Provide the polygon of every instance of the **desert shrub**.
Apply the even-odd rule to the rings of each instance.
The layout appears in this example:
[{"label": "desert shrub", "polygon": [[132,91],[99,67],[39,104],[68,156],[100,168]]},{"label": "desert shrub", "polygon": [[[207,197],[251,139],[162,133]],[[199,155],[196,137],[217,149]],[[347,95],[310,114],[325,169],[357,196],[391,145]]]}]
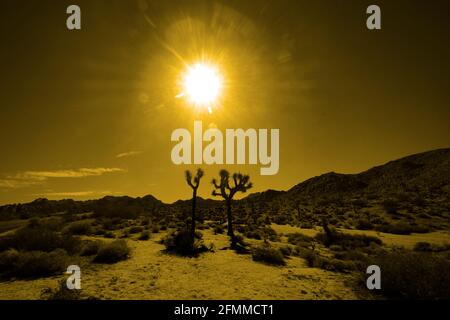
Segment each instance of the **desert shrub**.
[{"label": "desert shrub", "polygon": [[288,217],[285,215],[277,215],[273,217],[273,221],[275,224],[284,225],[288,224],[289,220],[288,222]]},{"label": "desert shrub", "polygon": [[289,244],[298,245],[299,243],[303,244],[307,243],[308,245],[312,240],[313,242],[313,238],[309,236],[305,235],[301,233],[291,233],[287,235]]},{"label": "desert shrub", "polygon": [[261,235],[258,231],[254,230],[255,231],[247,231],[245,234],[246,237],[250,239],[262,240],[260,239],[262,239]]},{"label": "desert shrub", "polygon": [[64,279],[60,281],[59,280],[58,287],[55,289],[49,288],[45,288],[41,293],[41,299],[48,300],[79,300],[81,299],[81,295],[80,290],[71,290],[67,288],[66,280]]},{"label": "desert shrub", "polygon": [[109,231],[106,232],[102,235],[106,238],[116,238],[115,234],[113,232]]},{"label": "desert shrub", "polygon": [[128,231],[131,235],[132,234],[138,233],[143,231],[145,229],[141,226],[133,226],[129,228]]},{"label": "desert shrub", "polygon": [[218,225],[215,225],[213,229],[215,235],[216,234],[223,234],[225,230],[224,226],[220,224],[216,224]]},{"label": "desert shrub", "polygon": [[331,228],[330,236],[325,233],[321,232],[316,235],[316,239],[321,242],[327,246],[334,245],[339,245],[345,250],[349,250],[357,248],[366,247],[370,246],[373,243],[377,245],[382,245],[382,241],[376,237],[363,234],[350,234],[339,232]]},{"label": "desert shrub", "polygon": [[307,229],[312,229],[314,226],[312,222],[307,221],[303,221],[299,224],[300,228]]},{"label": "desert shrub", "polygon": [[360,208],[363,208],[368,207],[369,203],[366,199],[360,198],[361,199],[356,199],[351,202],[353,206]]},{"label": "desert shrub", "polygon": [[156,225],[152,225],[151,232],[154,233],[159,233],[160,231],[160,229],[159,225],[155,224]]},{"label": "desert shrub", "polygon": [[100,228],[95,228],[93,232],[94,235],[98,236],[102,236],[104,235],[106,231]]},{"label": "desert shrub", "polygon": [[194,240],[192,239],[190,231],[185,229],[178,230],[180,231],[169,233],[162,241],[166,248],[166,252],[173,253],[184,256],[196,256],[200,253],[208,251],[208,249],[203,243],[202,239],[202,234],[198,230],[195,234]]},{"label": "desert shrub", "polygon": [[276,241],[278,240],[278,236],[276,232],[273,228],[269,227],[263,227],[258,229],[263,239],[267,239],[271,241]]},{"label": "desert shrub", "polygon": [[79,239],[67,234],[62,234],[40,226],[36,227],[26,227],[18,230],[13,234],[0,238],[0,252],[12,248],[21,251],[40,251],[49,252],[59,248],[64,250],[72,254],[78,252],[80,245],[80,241]]},{"label": "desert shrub", "polygon": [[388,199],[383,200],[381,204],[386,212],[392,214],[396,214],[400,207],[398,201],[392,198],[388,198]]},{"label": "desert shrub", "polygon": [[168,227],[169,228],[171,228],[172,229],[177,227],[177,224],[174,222],[169,222]]},{"label": "desert shrub", "polygon": [[68,257],[66,251],[59,249],[50,252],[36,251],[18,251],[14,249],[11,249],[4,252],[0,253],[0,276],[4,278],[16,277],[19,278],[33,278],[49,276],[60,273],[67,267],[67,261]]},{"label": "desert shrub", "polygon": [[376,228],[377,231],[394,234],[403,235],[408,235],[412,233],[426,233],[430,231],[429,227],[423,226],[412,225],[405,222],[398,222],[396,223],[387,225],[383,225]]},{"label": "desert shrub", "polygon": [[365,219],[358,219],[356,223],[356,228],[360,230],[369,230],[373,229],[373,225],[372,224],[369,220]]},{"label": "desert shrub", "polygon": [[404,251],[397,251],[395,252],[388,252],[374,257],[371,263],[379,266],[382,271],[382,284],[380,292],[384,295],[390,298],[423,299],[450,299],[450,261],[430,254]]},{"label": "desert shrub", "polygon": [[262,262],[265,263],[273,265],[286,265],[283,254],[279,249],[273,248],[268,245],[262,245],[264,246],[260,246],[252,248],[252,257],[254,261]]},{"label": "desert shrub", "polygon": [[100,247],[103,246],[103,242],[99,240],[84,240],[83,243],[82,248],[80,254],[82,256],[90,256],[95,255],[97,254]]},{"label": "desert shrub", "polygon": [[341,260],[361,261],[363,261],[367,259],[367,256],[362,252],[358,250],[352,250],[348,251],[342,251],[336,252],[334,253],[334,257]]},{"label": "desert shrub", "polygon": [[320,256],[314,251],[306,249],[299,248],[298,250],[298,254],[301,258],[305,259],[309,267],[315,267],[320,268],[322,265],[322,260]]},{"label": "desert shrub", "polygon": [[35,228],[41,225],[39,218],[35,217],[34,217],[30,219],[29,218],[28,224],[27,226],[31,228]]},{"label": "desert shrub", "polygon": [[[54,231],[60,231],[64,223],[64,221],[62,218],[58,217],[50,217],[39,222],[39,225],[43,227],[44,228]],[[31,221],[30,223],[30,227],[32,225]]]},{"label": "desert shrub", "polygon": [[150,224],[150,218],[147,217],[141,220],[141,226],[145,227],[146,226]]},{"label": "desert shrub", "polygon": [[140,235],[138,239],[141,240],[149,240],[150,238],[150,232],[148,230],[144,230]]},{"label": "desert shrub", "polygon": [[436,253],[448,251],[450,250],[450,244],[446,243],[447,244],[438,245],[440,244],[431,244],[427,242],[417,242],[414,247],[414,251],[423,252],[434,252]]},{"label": "desert shrub", "polygon": [[93,230],[92,227],[91,222],[87,221],[75,221],[66,226],[63,231],[70,234],[75,235],[87,235],[91,234]]},{"label": "desert shrub", "polygon": [[204,230],[209,228],[210,227],[206,224],[200,223],[197,225],[197,228],[200,230]]},{"label": "desert shrub", "polygon": [[413,250],[416,251],[427,252],[431,252],[432,250],[432,245],[430,243],[426,242],[420,242],[416,243]]},{"label": "desert shrub", "polygon": [[353,262],[351,261],[345,261],[337,259],[329,258],[324,258],[322,264],[321,268],[325,270],[337,272],[348,272],[353,270],[356,268]]},{"label": "desert shrub", "polygon": [[130,234],[128,230],[124,230],[123,233],[118,237],[121,239],[127,238],[131,235]]},{"label": "desert shrub", "polygon": [[299,256],[306,260],[309,267],[319,268],[330,271],[341,272],[345,272],[350,271],[355,269],[355,265],[350,261],[343,261],[338,259],[328,258],[322,256],[316,252],[311,250],[304,249],[299,251]]},{"label": "desert shrub", "polygon": [[241,246],[242,247],[246,247],[250,245],[245,241],[244,237],[240,234],[236,234],[234,238],[237,245]]},{"label": "desert shrub", "polygon": [[291,256],[293,250],[292,249],[290,246],[284,246],[279,248],[280,252],[282,253],[284,257],[288,257]]},{"label": "desert shrub", "polygon": [[129,256],[131,251],[127,244],[125,240],[116,240],[112,242],[104,245],[100,247],[96,256],[94,259],[94,262],[101,263],[115,263],[119,261],[127,259]]},{"label": "desert shrub", "polygon": [[340,245],[332,244],[334,245],[330,245],[329,248],[330,250],[335,251],[342,251],[345,249]]},{"label": "desert shrub", "polygon": [[103,229],[108,230],[115,230],[117,225],[113,219],[109,218],[103,218],[99,220],[103,228]]}]

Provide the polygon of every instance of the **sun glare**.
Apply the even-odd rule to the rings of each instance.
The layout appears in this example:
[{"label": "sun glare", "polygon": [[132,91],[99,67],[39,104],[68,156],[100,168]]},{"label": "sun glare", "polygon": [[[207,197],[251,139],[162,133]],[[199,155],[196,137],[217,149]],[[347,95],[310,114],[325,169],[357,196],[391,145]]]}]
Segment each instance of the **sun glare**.
[{"label": "sun glare", "polygon": [[183,95],[187,97],[190,102],[197,106],[206,107],[211,113],[211,106],[217,99],[221,93],[222,85],[222,79],[218,71],[214,66],[203,63],[199,63],[189,66],[183,80]]}]

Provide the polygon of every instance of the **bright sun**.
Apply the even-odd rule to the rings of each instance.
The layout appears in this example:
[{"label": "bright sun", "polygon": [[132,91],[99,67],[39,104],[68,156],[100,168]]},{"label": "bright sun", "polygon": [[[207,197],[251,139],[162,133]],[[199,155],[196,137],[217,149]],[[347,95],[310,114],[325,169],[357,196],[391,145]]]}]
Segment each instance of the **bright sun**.
[{"label": "bright sun", "polygon": [[190,102],[197,106],[206,107],[210,110],[212,104],[216,101],[220,94],[222,87],[222,79],[218,71],[214,66],[203,63],[198,63],[188,67],[188,68],[183,80],[183,95],[186,95]]}]

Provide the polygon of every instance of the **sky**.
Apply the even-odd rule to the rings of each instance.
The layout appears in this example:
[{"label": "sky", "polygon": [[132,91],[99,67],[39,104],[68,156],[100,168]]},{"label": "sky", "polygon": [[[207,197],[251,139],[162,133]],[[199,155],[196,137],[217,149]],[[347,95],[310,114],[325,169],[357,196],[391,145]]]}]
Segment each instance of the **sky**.
[{"label": "sky", "polygon": [[[223,168],[250,174],[256,192],[272,189],[286,190],[308,178],[328,172],[356,173],[407,155],[449,146],[450,46],[450,6],[447,1],[376,1],[381,8],[382,30],[370,31],[366,27],[368,1],[297,1],[241,0],[205,1],[97,0],[93,1],[3,0],[0,5],[0,204],[25,202],[42,197],[53,199],[92,199],[110,195],[142,196],[150,194],[165,202],[189,198],[192,192],[184,180],[184,170],[197,167],[172,164],[171,151],[174,145],[170,138],[173,130],[184,127],[192,132],[194,120],[201,120],[205,128],[280,129],[280,167],[277,175],[260,176],[260,165],[203,165],[206,174],[200,185],[199,196],[209,197],[212,190],[211,180]],[[223,77],[224,85],[220,100],[211,113],[199,111],[177,96],[180,92],[180,76],[188,65],[205,60],[217,66]],[[69,31],[66,27],[66,7],[75,3],[81,7],[82,30]]]}]

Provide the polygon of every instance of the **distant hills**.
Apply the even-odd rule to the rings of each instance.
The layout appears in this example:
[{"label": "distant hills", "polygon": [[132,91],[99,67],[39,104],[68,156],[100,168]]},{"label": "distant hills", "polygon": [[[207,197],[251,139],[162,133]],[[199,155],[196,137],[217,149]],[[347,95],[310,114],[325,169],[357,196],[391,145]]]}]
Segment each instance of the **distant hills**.
[{"label": "distant hills", "polygon": [[[450,148],[445,148],[412,155],[378,166],[357,174],[343,174],[331,172],[312,178],[298,184],[286,191],[269,190],[257,193],[253,193],[242,199],[235,202],[236,206],[255,206],[262,210],[274,215],[285,213],[289,210],[299,210],[299,206],[309,206],[326,207],[326,203],[353,201],[360,199],[371,202],[391,198],[401,198],[408,201],[408,199],[431,204],[440,203],[440,210],[447,210],[449,206],[450,180]],[[76,213],[87,212],[120,211],[124,210],[138,214],[155,212],[159,210],[181,210],[190,205],[190,200],[179,200],[171,204],[166,204],[150,195],[143,197],[134,198],[126,196],[117,197],[109,196],[96,200],[76,201],[70,199],[60,200],[37,199],[29,203],[0,206],[0,219],[25,218],[33,216],[40,216],[63,212]],[[199,199],[197,207],[212,210],[222,206],[221,201],[210,199]]]},{"label": "distant hills", "polygon": [[339,174],[333,172],[309,179],[291,188],[287,193],[292,196],[305,196],[318,197],[340,195],[354,196],[368,194],[382,196],[388,193],[409,192],[415,192],[424,193],[433,198],[448,195],[450,180],[450,149],[439,149],[405,157],[397,160],[391,161],[383,165],[374,167],[368,170],[358,174]]}]

